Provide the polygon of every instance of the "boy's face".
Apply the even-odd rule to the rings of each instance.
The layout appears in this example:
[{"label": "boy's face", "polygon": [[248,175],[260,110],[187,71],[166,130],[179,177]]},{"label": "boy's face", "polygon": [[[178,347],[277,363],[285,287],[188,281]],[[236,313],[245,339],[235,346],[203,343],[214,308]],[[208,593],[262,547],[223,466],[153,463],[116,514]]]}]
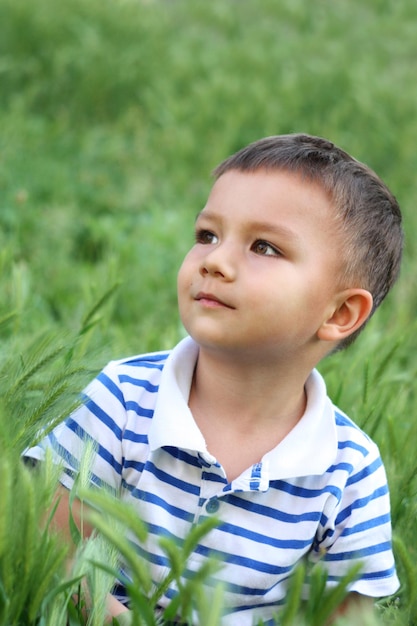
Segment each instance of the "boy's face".
[{"label": "boy's face", "polygon": [[206,205],[196,220],[196,242],[185,258],[178,275],[178,291],[180,315],[187,332],[204,348],[243,357],[280,358],[302,357],[304,351],[317,342],[317,330],[333,313],[341,267],[341,237],[337,233],[330,201],[320,187],[288,172],[259,170],[255,172],[241,172],[233,169],[221,176],[214,185]]}]

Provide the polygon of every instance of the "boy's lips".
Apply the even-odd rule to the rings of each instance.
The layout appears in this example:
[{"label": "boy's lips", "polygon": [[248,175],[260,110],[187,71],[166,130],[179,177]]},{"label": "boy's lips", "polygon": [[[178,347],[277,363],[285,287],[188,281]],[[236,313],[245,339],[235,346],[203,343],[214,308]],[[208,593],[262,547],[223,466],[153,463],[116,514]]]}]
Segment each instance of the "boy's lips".
[{"label": "boy's lips", "polygon": [[222,306],[227,308],[234,309],[234,307],[222,300],[213,294],[204,292],[199,292],[194,299],[201,302],[201,303],[211,307]]}]

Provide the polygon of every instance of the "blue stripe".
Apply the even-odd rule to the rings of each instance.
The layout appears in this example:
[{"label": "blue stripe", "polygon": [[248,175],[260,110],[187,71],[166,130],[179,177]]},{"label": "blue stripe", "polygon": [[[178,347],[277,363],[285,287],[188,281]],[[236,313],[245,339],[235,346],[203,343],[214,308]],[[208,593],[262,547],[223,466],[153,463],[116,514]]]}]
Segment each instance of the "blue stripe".
[{"label": "blue stripe", "polygon": [[303,498],[315,498],[320,496],[325,493],[330,493],[335,496],[338,501],[340,500],[341,496],[341,490],[333,485],[327,485],[322,489],[314,489],[302,488],[292,484],[279,480],[270,482],[271,488],[287,493],[291,495]]},{"label": "blue stripe", "polygon": [[[284,567],[250,558],[243,557],[240,555],[224,552],[220,550],[214,550],[200,544],[196,547],[195,552],[203,556],[208,557],[218,558],[221,562],[225,562],[247,568],[259,572],[265,573],[269,575],[278,576],[287,573],[292,570],[292,565]],[[260,592],[255,589],[253,589],[254,596],[255,595]],[[262,589],[262,593],[265,593],[265,589]],[[239,585],[240,591],[242,589]]]},{"label": "blue stripe", "polygon": [[253,465],[251,474],[250,487],[251,490],[256,490],[258,489],[260,484],[261,475],[262,463],[258,463]]},{"label": "blue stripe", "polygon": [[[100,488],[104,488],[114,496],[118,495],[117,494],[117,490],[112,487],[106,483],[95,474],[93,473],[89,473],[89,478],[91,483]],[[69,477],[75,482],[77,476],[77,472],[72,470],[68,468],[64,468],[63,473]]]},{"label": "blue stripe", "polygon": [[[395,572],[395,567],[390,567],[389,569],[377,571],[378,572],[361,572],[357,580],[380,580],[386,578],[390,578],[395,575],[396,571]],[[343,576],[337,576],[329,574],[327,581],[332,582],[338,583],[342,580]]]},{"label": "blue stripe", "polygon": [[390,551],[391,549],[391,542],[387,541],[382,543],[362,548],[357,550],[351,551],[347,551],[340,553],[333,554],[329,552],[325,553],[323,561],[330,562],[349,560],[352,559],[362,559],[365,557],[383,552]]},{"label": "blue stripe", "polygon": [[320,518],[321,512],[314,511],[297,515],[284,512],[274,508],[258,504],[234,495],[225,495],[223,499],[232,505],[250,512],[258,514],[274,520],[278,520],[295,524],[304,521],[312,521],[317,522]]},{"label": "blue stripe", "polygon": [[357,443],[351,440],[347,440],[345,441],[339,441],[338,445],[338,449],[343,449],[348,448],[353,449],[358,451],[365,457],[369,454],[369,450]]},{"label": "blue stripe", "polygon": [[183,546],[184,539],[174,534],[167,529],[161,526],[149,523],[145,523],[148,533],[153,535],[157,537],[164,537],[169,539],[175,543],[177,547]]},{"label": "blue stripe", "polygon": [[148,438],[147,434],[137,433],[131,430],[127,429],[126,429],[124,433],[124,440],[132,441],[133,442],[143,444],[148,444]]},{"label": "blue stripe", "polygon": [[365,573],[361,576],[361,578],[369,580],[386,578],[391,577],[395,574],[395,567],[391,567],[390,569],[373,572]]},{"label": "blue stripe", "polygon": [[151,553],[147,551],[137,544],[134,544],[137,552],[141,557],[145,559],[149,562],[169,569],[171,568],[171,563],[168,557],[162,555],[158,555]]},{"label": "blue stripe", "polygon": [[72,481],[75,481],[77,474],[76,472],[68,468],[64,468],[63,473],[69,477],[70,477]]},{"label": "blue stripe", "polygon": [[145,379],[134,378],[128,375],[124,374],[120,374],[119,377],[120,383],[128,383],[143,388],[150,393],[154,393],[158,392],[159,385],[155,385]]},{"label": "blue stripe", "polygon": [[378,457],[374,462],[367,466],[361,471],[354,475],[349,478],[346,484],[351,485],[356,483],[360,481],[374,473],[382,466],[381,458]]},{"label": "blue stripe", "polygon": [[348,474],[350,475],[354,468],[354,466],[350,463],[342,462],[338,463],[338,464],[330,466],[326,471],[326,473],[330,473],[332,474],[336,471],[344,471]]},{"label": "blue stripe", "polygon": [[[90,398],[86,403],[86,408],[101,421],[104,425],[108,427],[111,432],[116,436],[119,441],[121,441],[123,436],[123,432],[114,420]],[[74,423],[76,426],[76,422],[70,418],[66,420],[67,424],[72,424],[72,426],[69,426],[72,431],[76,432],[73,425]]]},{"label": "blue stripe", "polygon": [[137,415],[141,417],[152,418],[154,414],[154,409],[147,409],[138,404],[136,401],[127,401],[126,404],[126,411],[131,411],[135,413]]},{"label": "blue stripe", "polygon": [[336,408],[334,412],[336,424],[339,426],[344,426],[352,428],[357,431],[361,432],[358,426],[351,420],[345,415],[341,414]]},{"label": "blue stripe", "polygon": [[370,494],[366,497],[357,499],[347,507],[345,509],[341,510],[336,519],[335,522],[336,525],[340,524],[343,520],[350,516],[353,510],[356,509],[365,507],[369,502],[385,495],[388,493],[388,489],[387,485],[384,485],[379,488]]},{"label": "blue stripe", "polygon": [[[84,441],[94,442],[93,438],[88,435],[87,434],[81,426],[70,417],[65,420],[65,426],[72,432],[80,439]],[[49,434],[53,434],[54,430],[52,433]]]},{"label": "blue stripe", "polygon": [[210,482],[217,483],[225,485],[229,484],[226,478],[223,477],[218,474],[211,472],[203,471],[202,474],[202,479],[207,481]]},{"label": "blue stripe", "polygon": [[126,460],[125,458],[123,465],[125,469],[130,468],[131,468],[140,473],[143,471],[144,467],[144,463],[142,462],[137,461],[133,460]]},{"label": "blue stripe", "polygon": [[[285,598],[276,602],[262,603],[250,605],[239,605],[229,610],[225,610],[225,615],[232,615],[237,612],[247,611],[245,610],[251,611],[255,609],[263,609],[269,607],[279,607],[283,606],[285,602]],[[278,623],[275,619],[271,619],[267,621],[259,620],[259,624],[262,624],[262,626],[279,626],[279,621]]]},{"label": "blue stripe", "polygon": [[183,509],[174,506],[168,503],[157,495],[141,490],[130,485],[124,480],[123,484],[133,497],[138,500],[156,505],[172,515],[174,517],[193,523],[194,521],[194,515]]},{"label": "blue stripe", "polygon": [[172,475],[157,467],[151,461],[147,461],[145,466],[147,471],[164,483],[171,485],[179,489],[183,492],[190,493],[197,496],[200,494],[200,487],[186,481],[176,478]]},{"label": "blue stripe", "polygon": [[163,446],[164,451],[172,457],[181,461],[191,466],[201,468],[201,464],[196,456],[189,453],[184,450],[169,446]]},{"label": "blue stripe", "polygon": [[[320,552],[321,548],[321,546],[320,548],[321,543],[330,538],[334,535],[335,530],[332,528],[330,528],[326,530],[326,531],[322,536],[320,540],[320,541],[315,540],[315,550]],[[321,522],[320,526],[324,528],[325,524]]]},{"label": "blue stripe", "polygon": [[126,364],[130,366],[139,367],[153,367],[157,364],[162,363],[162,366],[168,357],[170,352],[166,352],[158,354],[152,354],[142,355],[139,357],[134,357],[130,359],[121,360],[120,364],[122,365]]},{"label": "blue stripe", "polygon": [[145,361],[138,361],[132,360],[134,361],[124,361],[117,365],[142,368],[153,370],[151,369],[162,371],[165,365],[165,361],[157,361],[153,362],[149,360]]},{"label": "blue stripe", "polygon": [[[108,450],[101,445],[97,446],[97,442],[81,428],[81,426],[75,422],[72,418],[68,418],[65,423],[69,430],[73,432],[84,442],[90,442],[94,444],[94,449],[95,453],[99,456],[105,461],[112,467],[114,468],[118,475],[121,475],[122,469],[121,465]],[[76,461],[77,465],[73,467],[78,468],[79,466],[78,461]]]},{"label": "blue stripe", "polygon": [[[229,593],[263,597],[266,594],[271,591],[276,584],[276,582],[268,588],[254,588],[231,583],[227,583],[226,589]],[[258,608],[264,608],[270,606],[280,606],[285,602],[285,598],[279,601],[249,605],[243,605],[237,606],[228,610],[225,606],[225,614],[230,614],[242,610]],[[213,587],[219,583],[223,584],[225,582],[213,576],[209,579],[205,581],[205,586]],[[195,571],[188,569],[184,571],[184,578],[191,579],[195,578]],[[289,576],[284,576],[280,581],[284,583],[288,580]],[[262,622],[262,626],[264,626],[264,622]]]},{"label": "blue stripe", "polygon": [[[388,568],[390,569],[371,572],[366,573],[362,571],[359,576],[358,580],[379,580],[383,579],[388,578],[388,579],[394,576],[396,572],[395,567]],[[338,576],[336,575],[328,575],[328,581],[333,582],[339,582],[343,577],[342,575]]]},{"label": "blue stripe", "polygon": [[257,543],[271,546],[277,548],[300,550],[311,545],[314,539],[314,535],[305,540],[289,539],[288,540],[280,539],[248,530],[244,527],[237,526],[229,523],[222,523],[217,529],[222,532],[247,539]]},{"label": "blue stripe", "polygon": [[370,519],[349,528],[345,528],[340,536],[348,536],[360,532],[388,524],[390,521],[390,514],[386,514],[381,516]]},{"label": "blue stripe", "polygon": [[97,376],[97,380],[101,382],[104,387],[116,398],[117,398],[121,405],[125,407],[124,401],[124,397],[122,391],[103,371]]},{"label": "blue stripe", "polygon": [[70,452],[59,443],[55,436],[55,431],[51,431],[47,437],[51,444],[53,450],[67,463],[71,466],[74,470],[79,471],[79,462],[77,458],[73,456]]},{"label": "blue stripe", "polygon": [[99,445],[99,446],[97,450],[97,454],[112,467],[114,468],[118,475],[120,477],[122,473],[122,466],[108,450]]},{"label": "blue stripe", "polygon": [[322,511],[319,523],[321,527],[325,527],[327,525],[329,518],[324,512],[323,512]]},{"label": "blue stripe", "polygon": [[90,472],[89,476],[90,480],[95,486],[100,488],[101,489],[105,488],[107,492],[110,492],[113,496],[117,496],[118,492],[118,489],[116,489],[105,482],[95,474]]}]

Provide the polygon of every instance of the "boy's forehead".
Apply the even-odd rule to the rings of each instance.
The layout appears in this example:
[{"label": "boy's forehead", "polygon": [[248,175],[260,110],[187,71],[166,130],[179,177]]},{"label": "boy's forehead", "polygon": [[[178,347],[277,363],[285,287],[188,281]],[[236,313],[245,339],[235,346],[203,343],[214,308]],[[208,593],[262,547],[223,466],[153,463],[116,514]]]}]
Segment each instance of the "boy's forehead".
[{"label": "boy's forehead", "polygon": [[304,210],[308,213],[323,217],[327,220],[333,221],[332,217],[338,221],[337,211],[334,205],[334,200],[329,193],[320,182],[293,171],[282,168],[262,168],[251,170],[229,169],[216,179],[209,194],[205,207],[196,215],[197,220],[201,215],[208,218],[218,213],[227,212],[229,202],[235,203],[241,201],[244,207],[249,202],[256,213],[255,217],[262,217],[263,210],[268,206],[273,208],[292,207],[296,210]]},{"label": "boy's forehead", "polygon": [[228,186],[227,182],[232,181],[231,184],[236,190],[240,185],[245,186],[252,185],[260,190],[267,185],[272,185],[278,181],[282,182],[290,188],[294,187],[301,190],[310,190],[314,189],[320,193],[329,200],[331,195],[323,181],[316,177],[310,176],[303,172],[290,169],[283,167],[261,167],[249,170],[241,169],[229,169],[216,178],[210,192],[209,197],[216,191],[221,191]]}]

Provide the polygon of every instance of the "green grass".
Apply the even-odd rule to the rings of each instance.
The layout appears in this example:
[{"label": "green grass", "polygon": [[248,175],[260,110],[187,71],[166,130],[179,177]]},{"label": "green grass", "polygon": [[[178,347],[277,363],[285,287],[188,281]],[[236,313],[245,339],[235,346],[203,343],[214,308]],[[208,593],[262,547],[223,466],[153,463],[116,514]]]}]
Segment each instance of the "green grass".
[{"label": "green grass", "polygon": [[402,587],[394,602],[381,605],[382,624],[417,624],[414,582],[417,578],[416,503],[416,325],[417,294],[415,274],[417,215],[414,209],[416,195],[417,87],[415,76],[417,6],[413,0],[337,0],[281,0],[210,0],[65,0],[59,1],[0,0],[0,345],[0,387],[2,402],[2,445],[19,451],[48,419],[61,416],[72,403],[76,389],[109,359],[172,346],[182,334],[176,307],[176,272],[192,239],[194,216],[202,207],[210,187],[210,171],[223,158],[250,141],[269,134],[300,131],[327,136],[378,171],[397,196],[403,209],[406,234],[405,257],[400,281],[356,344],[320,365],[333,398],[376,439],[384,458],[391,487],[396,548]]}]

